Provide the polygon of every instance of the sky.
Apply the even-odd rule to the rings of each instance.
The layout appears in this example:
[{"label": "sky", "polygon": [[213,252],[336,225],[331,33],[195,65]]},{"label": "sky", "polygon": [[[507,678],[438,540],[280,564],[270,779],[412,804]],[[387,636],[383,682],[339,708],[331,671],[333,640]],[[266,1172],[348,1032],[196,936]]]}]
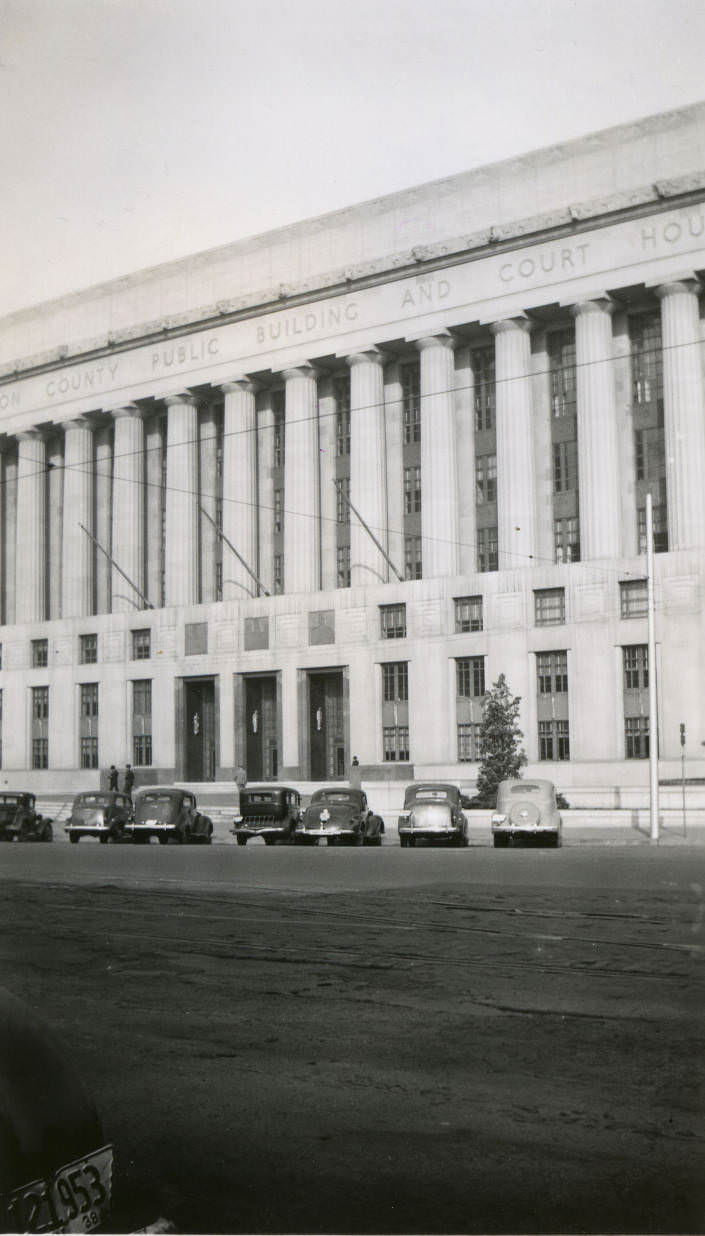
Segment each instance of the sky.
[{"label": "sky", "polygon": [[704,98],[705,5],[702,0],[0,0],[0,243],[1,247],[0,316],[138,270],[320,214]]}]

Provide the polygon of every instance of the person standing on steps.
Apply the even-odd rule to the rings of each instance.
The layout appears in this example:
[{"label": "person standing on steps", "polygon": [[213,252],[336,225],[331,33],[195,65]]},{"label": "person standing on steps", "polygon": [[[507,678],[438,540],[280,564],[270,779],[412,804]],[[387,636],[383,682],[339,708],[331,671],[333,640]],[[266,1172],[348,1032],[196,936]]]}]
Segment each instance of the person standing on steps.
[{"label": "person standing on steps", "polygon": [[132,789],[134,784],[135,778],[134,772],[129,762],[126,766],[124,777],[123,786],[124,793],[132,800]]},{"label": "person standing on steps", "polygon": [[109,771],[109,791],[118,791],[118,778],[119,776],[118,771],[115,765],[111,764]]}]

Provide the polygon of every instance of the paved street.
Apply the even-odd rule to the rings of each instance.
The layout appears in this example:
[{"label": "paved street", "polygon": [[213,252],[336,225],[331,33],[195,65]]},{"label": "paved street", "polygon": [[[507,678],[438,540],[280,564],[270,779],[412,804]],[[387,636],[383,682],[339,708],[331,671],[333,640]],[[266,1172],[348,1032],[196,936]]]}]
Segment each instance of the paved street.
[{"label": "paved street", "polygon": [[583,1232],[700,1233],[705,1229],[703,1012],[705,848],[692,846],[567,846],[560,850],[360,850],[98,846],[3,847],[1,955],[5,985],[44,1011],[91,1084],[116,1152],[114,1231],[129,1231],[164,1214],[183,1232]]}]

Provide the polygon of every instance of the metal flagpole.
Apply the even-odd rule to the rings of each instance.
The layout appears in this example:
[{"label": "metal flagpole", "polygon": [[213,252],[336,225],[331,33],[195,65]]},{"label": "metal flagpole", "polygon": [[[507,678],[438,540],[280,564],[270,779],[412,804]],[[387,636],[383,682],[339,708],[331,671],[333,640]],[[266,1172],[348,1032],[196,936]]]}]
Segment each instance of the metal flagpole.
[{"label": "metal flagpole", "polygon": [[144,608],[154,609],[153,605],[144,595],[108,552],[104,548],[91,532],[79,521],[78,525],[108,560],[113,567],[134,591],[143,603]]},{"label": "metal flagpole", "polygon": [[659,835],[659,795],[658,772],[658,732],[654,606],[654,586],[653,523],[652,496],[650,492],[646,496],[647,577],[648,647],[649,693],[649,757],[650,779],[650,840],[658,843]]},{"label": "metal flagpole", "polygon": [[270,593],[249,566],[245,559],[235,548],[228,538],[206,510],[199,503],[199,508],[201,512],[211,524],[220,538],[229,548],[261,590],[265,596],[269,596]]},{"label": "metal flagpole", "polygon": [[353,512],[377,548],[400,582],[404,582],[403,576],[399,572],[393,562],[349,498],[340,487],[340,481],[334,478],[332,479],[337,491]]}]

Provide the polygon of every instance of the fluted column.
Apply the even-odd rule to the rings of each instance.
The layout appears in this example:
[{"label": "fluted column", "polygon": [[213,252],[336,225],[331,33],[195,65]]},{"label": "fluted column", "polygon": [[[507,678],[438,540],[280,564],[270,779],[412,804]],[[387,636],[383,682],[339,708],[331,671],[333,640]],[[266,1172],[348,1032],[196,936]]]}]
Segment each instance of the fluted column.
[{"label": "fluted column", "polygon": [[[254,573],[259,574],[257,567],[257,453],[256,386],[248,380],[239,380],[225,384],[222,388],[225,396],[223,442],[223,532]],[[240,599],[256,594],[256,582],[224,542],[223,549],[223,600]]]},{"label": "fluted column", "polygon": [[[114,411],[114,438],[112,504],[112,558],[124,575],[112,568],[112,612],[132,612],[141,608],[143,604],[138,593],[144,593],[144,434],[142,413],[134,404]],[[135,586],[130,588],[127,579]]]},{"label": "fluted column", "polygon": [[146,595],[153,606],[160,608],[163,603],[162,591],[164,562],[163,529],[163,507],[165,496],[163,477],[164,445],[166,418],[159,414],[150,417],[145,424],[145,471],[147,491],[147,499],[145,505],[146,533],[145,537],[146,551],[145,576]]},{"label": "fluted column", "polygon": [[198,602],[199,559],[198,464],[198,419],[196,399],[189,391],[166,397],[168,410],[167,425],[165,587],[167,606],[188,605]]},{"label": "fluted column", "polygon": [[93,533],[93,429],[82,419],[64,423],[64,479],[62,557],[62,618],[89,615],[93,610],[93,544],[83,528]]},{"label": "fluted column", "polygon": [[[95,434],[95,535],[98,542],[107,553],[111,553],[112,539],[112,485],[113,425],[109,423],[101,425]],[[109,613],[111,609],[111,569],[110,562],[97,548],[94,555],[96,613]]]},{"label": "fluted column", "polygon": [[47,618],[51,619],[60,618],[62,611],[62,556],[64,477],[64,436],[60,433],[47,441],[48,484],[47,501],[47,556],[48,560],[46,610]]},{"label": "fluted column", "polygon": [[490,326],[495,339],[498,548],[499,569],[507,569],[531,565],[535,550],[535,490],[532,439],[530,325],[527,319],[513,318],[500,321]]},{"label": "fluted column", "polygon": [[656,290],[661,302],[664,396],[664,418],[669,548],[674,550],[702,547],[705,543],[705,415],[698,304],[698,283],[692,278],[663,285]]},{"label": "fluted column", "polygon": [[18,434],[16,549],[16,589],[15,622],[20,623],[44,621],[46,613],[46,448],[44,439],[39,433],[32,431]]},{"label": "fluted column", "polygon": [[[350,453],[350,500],[384,549],[388,550],[387,489],[384,406],[383,357],[375,348],[346,357],[351,370],[350,395],[351,436]],[[388,564],[355,514],[351,513],[350,528],[351,554],[350,553],[352,587],[388,581]]]},{"label": "fluted column", "polygon": [[608,300],[602,298],[578,303],[570,309],[575,319],[579,514],[581,560],[620,555],[621,550],[617,426],[611,313],[614,307]]},{"label": "fluted column", "polygon": [[201,513],[200,524],[200,598],[203,603],[213,602],[216,598],[216,554],[217,534],[214,525],[217,515],[218,479],[217,472],[218,418],[215,408],[211,406],[202,411],[199,421],[199,499],[202,510],[206,512],[210,520]]},{"label": "fluted column", "polygon": [[286,385],[285,402],[284,531],[284,583],[286,592],[312,592],[318,589],[320,580],[318,427],[316,371],[312,366],[304,365],[284,372]]},{"label": "fluted column", "polygon": [[421,476],[422,573],[424,578],[458,574],[459,566],[458,539],[457,467],[456,456],[454,400],[455,377],[453,337],[445,332],[416,341],[420,352]]}]

